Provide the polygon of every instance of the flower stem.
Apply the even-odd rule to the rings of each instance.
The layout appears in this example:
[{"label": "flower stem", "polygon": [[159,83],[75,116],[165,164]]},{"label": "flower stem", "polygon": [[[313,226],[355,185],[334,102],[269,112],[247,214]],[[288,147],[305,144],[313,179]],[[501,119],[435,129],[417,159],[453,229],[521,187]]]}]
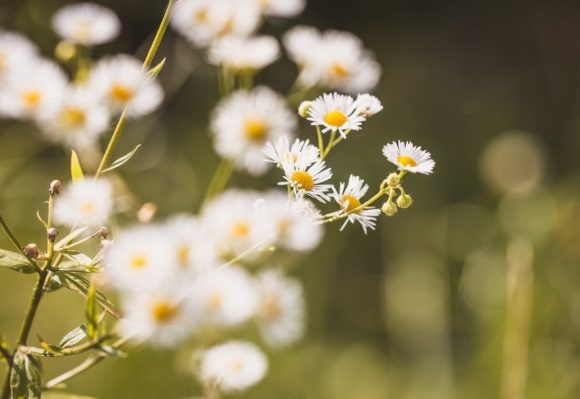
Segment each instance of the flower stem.
[{"label": "flower stem", "polygon": [[37,272],[38,273],[40,273],[40,267],[30,258],[26,255],[23,249],[23,248],[19,242],[13,234],[0,213],[0,225],[14,246],[17,248],[18,252],[25,256],[28,261],[34,268]]},{"label": "flower stem", "polygon": [[222,159],[222,160],[215,172],[209,185],[202,203],[201,209],[205,206],[209,200],[218,194],[223,190],[227,183],[233,171],[233,167],[234,165],[233,161],[226,159]]}]

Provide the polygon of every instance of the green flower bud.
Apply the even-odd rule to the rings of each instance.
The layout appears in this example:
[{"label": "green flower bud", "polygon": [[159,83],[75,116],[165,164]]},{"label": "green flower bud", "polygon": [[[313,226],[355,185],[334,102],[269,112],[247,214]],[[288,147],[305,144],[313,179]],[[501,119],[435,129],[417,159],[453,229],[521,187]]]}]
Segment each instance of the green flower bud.
[{"label": "green flower bud", "polygon": [[403,209],[405,209],[411,206],[413,202],[412,198],[411,196],[404,193],[397,198],[396,202],[399,207]]},{"label": "green flower bud", "polygon": [[310,101],[303,101],[299,106],[298,111],[298,113],[302,118],[306,118],[308,116],[308,112],[312,104],[312,102]]},{"label": "green flower bud", "polygon": [[398,186],[399,186],[400,182],[401,178],[400,180],[399,174],[395,173],[391,173],[387,178],[386,180],[389,187],[394,188]]},{"label": "green flower bud", "polygon": [[397,206],[391,201],[388,201],[384,203],[382,207],[382,212],[386,215],[390,217],[396,214],[398,210]]}]

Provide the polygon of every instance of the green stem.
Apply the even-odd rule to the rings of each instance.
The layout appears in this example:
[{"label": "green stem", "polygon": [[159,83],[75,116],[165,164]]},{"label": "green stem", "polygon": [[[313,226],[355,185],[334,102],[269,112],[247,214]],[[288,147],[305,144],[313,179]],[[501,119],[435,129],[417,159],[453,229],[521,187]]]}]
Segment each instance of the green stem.
[{"label": "green stem", "polygon": [[337,215],[336,212],[325,216],[329,218],[316,222],[319,224],[324,224],[329,223],[345,218],[352,213],[357,212],[372,204],[384,195],[388,193],[392,196],[393,191],[390,187],[384,188],[382,184],[379,192],[366,202],[351,210],[343,213],[342,212]]},{"label": "green stem", "polygon": [[92,349],[97,348],[105,341],[111,338],[111,336],[104,336],[93,342],[87,342],[83,344],[76,346],[60,350],[58,353],[51,353],[44,349],[35,347],[23,346],[25,345],[20,346],[20,350],[24,353],[28,353],[39,356],[48,357],[58,357],[75,355],[80,354]]},{"label": "green stem", "polygon": [[[119,140],[127,120],[127,108],[126,106],[119,119],[112,136],[109,142],[106,150],[102,158],[95,176],[96,177],[100,176],[108,166],[113,153]],[[154,39],[150,47],[147,55],[143,63],[142,70],[148,70],[159,47],[164,34],[168,26],[173,0],[169,0],[164,16],[161,22]]]},{"label": "green stem", "polygon": [[324,148],[324,143],[322,133],[319,125],[316,126],[316,127],[318,143],[319,153],[321,157],[322,161],[324,158],[325,151]]},{"label": "green stem", "polygon": [[37,272],[38,273],[40,273],[41,269],[40,268],[32,259],[27,256],[23,249],[23,248],[19,242],[13,234],[8,226],[4,220],[1,214],[0,215],[0,225],[14,246],[17,248],[18,252],[25,256],[28,261],[34,268]]},{"label": "green stem", "polygon": [[215,172],[209,185],[202,203],[202,209],[207,203],[207,202],[222,191],[226,185],[233,171],[234,164],[232,160],[222,159],[222,160]]}]

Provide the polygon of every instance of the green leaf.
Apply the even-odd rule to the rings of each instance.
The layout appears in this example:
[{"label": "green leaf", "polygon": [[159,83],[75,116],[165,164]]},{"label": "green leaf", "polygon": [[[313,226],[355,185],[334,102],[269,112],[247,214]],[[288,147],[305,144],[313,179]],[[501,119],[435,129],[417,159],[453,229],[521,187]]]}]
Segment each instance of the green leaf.
[{"label": "green leaf", "polygon": [[107,355],[111,357],[118,357],[123,358],[127,357],[127,354],[119,349],[109,345],[102,345],[97,348],[97,349]]},{"label": "green leaf", "polygon": [[63,338],[58,345],[59,347],[64,348],[68,348],[73,346],[84,339],[87,335],[87,330],[84,324],[72,330],[67,334]]},{"label": "green leaf", "polygon": [[76,395],[76,394],[60,392],[48,392],[43,394],[43,399],[98,399],[94,397]]},{"label": "green leaf", "polygon": [[163,68],[165,64],[166,58],[163,58],[157,65],[149,70],[147,74],[148,74],[148,78],[152,79],[156,78]]},{"label": "green leaf", "polygon": [[93,261],[91,258],[84,254],[78,251],[74,250],[64,250],[58,252],[62,254],[67,258],[80,265],[84,266],[88,266],[92,265]]},{"label": "green leaf", "polygon": [[[63,286],[76,292],[86,297],[91,285],[87,279],[76,274],[75,273],[57,272],[63,282]],[[98,305],[114,317],[118,319],[121,319],[121,314],[102,292],[98,290],[96,292],[96,298]]]},{"label": "green leaf", "polygon": [[44,350],[50,354],[55,355],[61,355],[62,353],[61,348],[58,346],[49,344],[43,339],[39,336],[38,337],[40,344]]},{"label": "green leaf", "polygon": [[74,230],[66,236],[64,237],[56,243],[55,243],[54,247],[55,251],[59,251],[62,247],[64,247],[69,244],[80,235],[90,227],[88,226],[83,226],[85,227],[78,228]]},{"label": "green leaf", "polygon": [[81,180],[85,177],[84,176],[78,157],[75,151],[73,150],[72,149],[71,162],[71,177],[73,182],[76,182]]},{"label": "green leaf", "polygon": [[31,355],[17,351],[14,356],[13,361],[13,367],[10,375],[11,397],[13,399],[40,399],[41,395],[42,383],[41,379],[40,366],[36,359]]},{"label": "green leaf", "polygon": [[98,310],[96,298],[96,285],[94,279],[90,284],[89,289],[87,293],[87,299],[85,309],[86,329],[87,337],[95,341],[98,337],[98,326],[99,322],[98,317]]},{"label": "green leaf", "polygon": [[111,171],[119,167],[124,164],[131,159],[132,156],[134,155],[141,145],[139,143],[132,151],[118,159],[113,162],[110,167],[109,167],[102,171],[105,172]]},{"label": "green leaf", "polygon": [[31,274],[36,272],[36,270],[31,264],[29,260],[23,255],[19,253],[14,252],[0,249],[0,267],[7,267],[18,272],[26,274]]},{"label": "green leaf", "polygon": [[38,219],[44,226],[44,227],[48,229],[48,225],[46,221],[44,221],[44,220],[41,216],[38,210],[36,214]]}]

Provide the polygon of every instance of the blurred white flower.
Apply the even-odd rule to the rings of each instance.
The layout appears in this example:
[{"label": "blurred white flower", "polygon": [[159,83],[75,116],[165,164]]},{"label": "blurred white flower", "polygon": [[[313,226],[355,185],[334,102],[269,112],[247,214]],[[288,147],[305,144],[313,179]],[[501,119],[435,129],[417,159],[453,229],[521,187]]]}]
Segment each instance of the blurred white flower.
[{"label": "blurred white flower", "polygon": [[[350,212],[361,206],[361,200],[368,190],[368,185],[364,183],[364,180],[357,176],[350,175],[347,186],[341,181],[338,192],[333,186],[333,192],[332,196],[342,209],[337,213],[339,214]],[[341,231],[345,227],[348,222],[352,223],[356,222],[360,223],[366,235],[367,228],[374,229],[376,224],[376,219],[381,212],[378,208],[364,207],[349,214],[342,226]]]},{"label": "blurred white flower", "polygon": [[268,345],[277,348],[291,344],[303,336],[305,324],[305,303],[302,285],[298,279],[285,276],[279,269],[270,269],[259,274],[256,279],[260,301],[259,309],[255,317],[261,336]]},{"label": "blurred white flower", "polygon": [[10,74],[0,93],[0,115],[17,119],[30,119],[43,118],[53,114],[61,106],[68,83],[66,75],[54,62],[43,59],[36,59],[16,70]]},{"label": "blurred white flower", "polygon": [[269,16],[282,17],[294,17],[301,13],[304,9],[306,4],[306,0],[253,0],[261,7],[262,13]]},{"label": "blurred white flower", "polygon": [[185,295],[182,287],[167,286],[154,290],[143,290],[138,292],[124,293],[122,298],[123,310],[123,317],[119,323],[120,334],[141,343],[146,343],[152,346],[168,348],[177,348],[190,336],[195,326],[194,311],[189,297]]},{"label": "blurred white flower", "polygon": [[5,84],[10,74],[28,66],[34,61],[37,56],[37,48],[31,41],[21,34],[14,32],[0,30],[0,88]]},{"label": "blurred white flower", "polygon": [[252,0],[181,0],[175,6],[170,23],[173,28],[185,37],[196,47],[205,47],[218,38],[229,35],[237,35],[246,36],[255,31],[259,24],[261,15],[259,6]]},{"label": "blurred white flower", "polygon": [[69,185],[62,189],[62,195],[56,199],[53,208],[53,216],[55,224],[66,225],[72,227],[83,225],[97,226],[107,222],[112,212],[113,206],[112,186],[108,180],[104,179],[96,179],[86,178]]},{"label": "blurred white flower", "polygon": [[290,160],[286,160],[282,162],[282,167],[284,171],[284,181],[277,184],[281,185],[290,185],[297,199],[300,199],[307,195],[323,203],[330,199],[326,193],[332,186],[331,184],[321,184],[332,177],[331,169],[326,167],[325,162],[320,160],[309,166],[303,161],[294,162]]},{"label": "blurred white flower", "polygon": [[209,60],[212,64],[222,66],[234,72],[245,71],[257,71],[264,68],[274,62],[280,55],[279,45],[276,39],[271,36],[258,36],[250,37],[228,36],[214,42],[209,49],[208,54]]},{"label": "blurred white flower", "polygon": [[142,70],[142,63],[137,59],[128,55],[118,55],[105,58],[96,63],[90,76],[89,83],[90,90],[110,108],[113,113],[120,114],[126,106],[129,117],[138,117],[153,112],[162,102],[164,94],[162,89],[157,81],[148,77],[146,72]]},{"label": "blurred white flower", "polygon": [[41,116],[37,121],[46,138],[52,141],[74,149],[91,147],[95,145],[100,135],[109,127],[110,113],[107,108],[98,102],[93,93],[83,86],[69,86],[62,102],[56,112],[46,115]]},{"label": "blurred white flower", "polygon": [[291,59],[298,65],[300,73],[299,82],[305,86],[317,85],[328,88],[343,91],[350,94],[369,91],[375,87],[380,78],[381,68],[371,53],[365,49],[361,40],[349,32],[331,30],[321,33],[315,28],[299,26],[286,33],[283,41]]},{"label": "blurred white flower", "polygon": [[287,135],[285,135],[278,138],[274,145],[270,140],[266,143],[262,151],[266,156],[265,161],[273,163],[278,167],[286,160],[293,162],[298,162],[299,160],[308,166],[319,160],[319,149],[315,146],[309,143],[309,140],[304,140],[296,139],[291,147]]},{"label": "blurred white flower", "polygon": [[431,154],[414,145],[410,142],[405,142],[399,141],[387,144],[383,147],[383,155],[392,163],[398,166],[398,170],[404,170],[413,173],[431,174],[436,163],[431,158]]},{"label": "blurred white flower", "polygon": [[355,101],[355,105],[359,113],[366,117],[370,117],[383,110],[383,106],[378,98],[372,95],[368,94],[358,94]]},{"label": "blurred white flower", "polygon": [[258,296],[255,283],[248,273],[242,268],[234,266],[228,266],[213,272],[199,279],[190,288],[194,309],[199,322],[205,324],[213,324],[223,326],[231,326],[242,323],[248,320],[255,314],[258,304]]},{"label": "blurred white flower", "polygon": [[211,118],[211,129],[214,134],[216,151],[223,157],[234,160],[237,167],[256,176],[262,175],[267,171],[269,164],[264,161],[262,149],[266,142],[285,135],[290,136],[297,125],[297,117],[286,107],[283,97],[263,85],[250,92],[239,91],[226,98],[219,103]]},{"label": "blurred white flower", "polygon": [[360,130],[362,122],[366,120],[357,108],[357,105],[352,97],[335,93],[324,93],[323,95],[313,100],[308,111],[308,120],[315,126],[322,126],[322,132],[333,131],[338,131],[344,139],[346,137],[346,132],[350,130]]},{"label": "blurred white flower", "polygon": [[108,42],[112,40],[119,34],[121,26],[119,19],[113,11],[106,7],[93,3],[87,2],[73,4],[62,7],[55,13],[52,19],[52,28],[60,37],[71,42],[87,46],[96,45]]},{"label": "blurred white flower", "polygon": [[227,392],[246,389],[260,381],[266,374],[268,367],[268,360],[261,350],[255,345],[249,342],[239,341],[230,341],[225,343],[211,348],[204,352],[199,367],[199,378],[205,383],[213,384],[218,384],[220,389]]}]

